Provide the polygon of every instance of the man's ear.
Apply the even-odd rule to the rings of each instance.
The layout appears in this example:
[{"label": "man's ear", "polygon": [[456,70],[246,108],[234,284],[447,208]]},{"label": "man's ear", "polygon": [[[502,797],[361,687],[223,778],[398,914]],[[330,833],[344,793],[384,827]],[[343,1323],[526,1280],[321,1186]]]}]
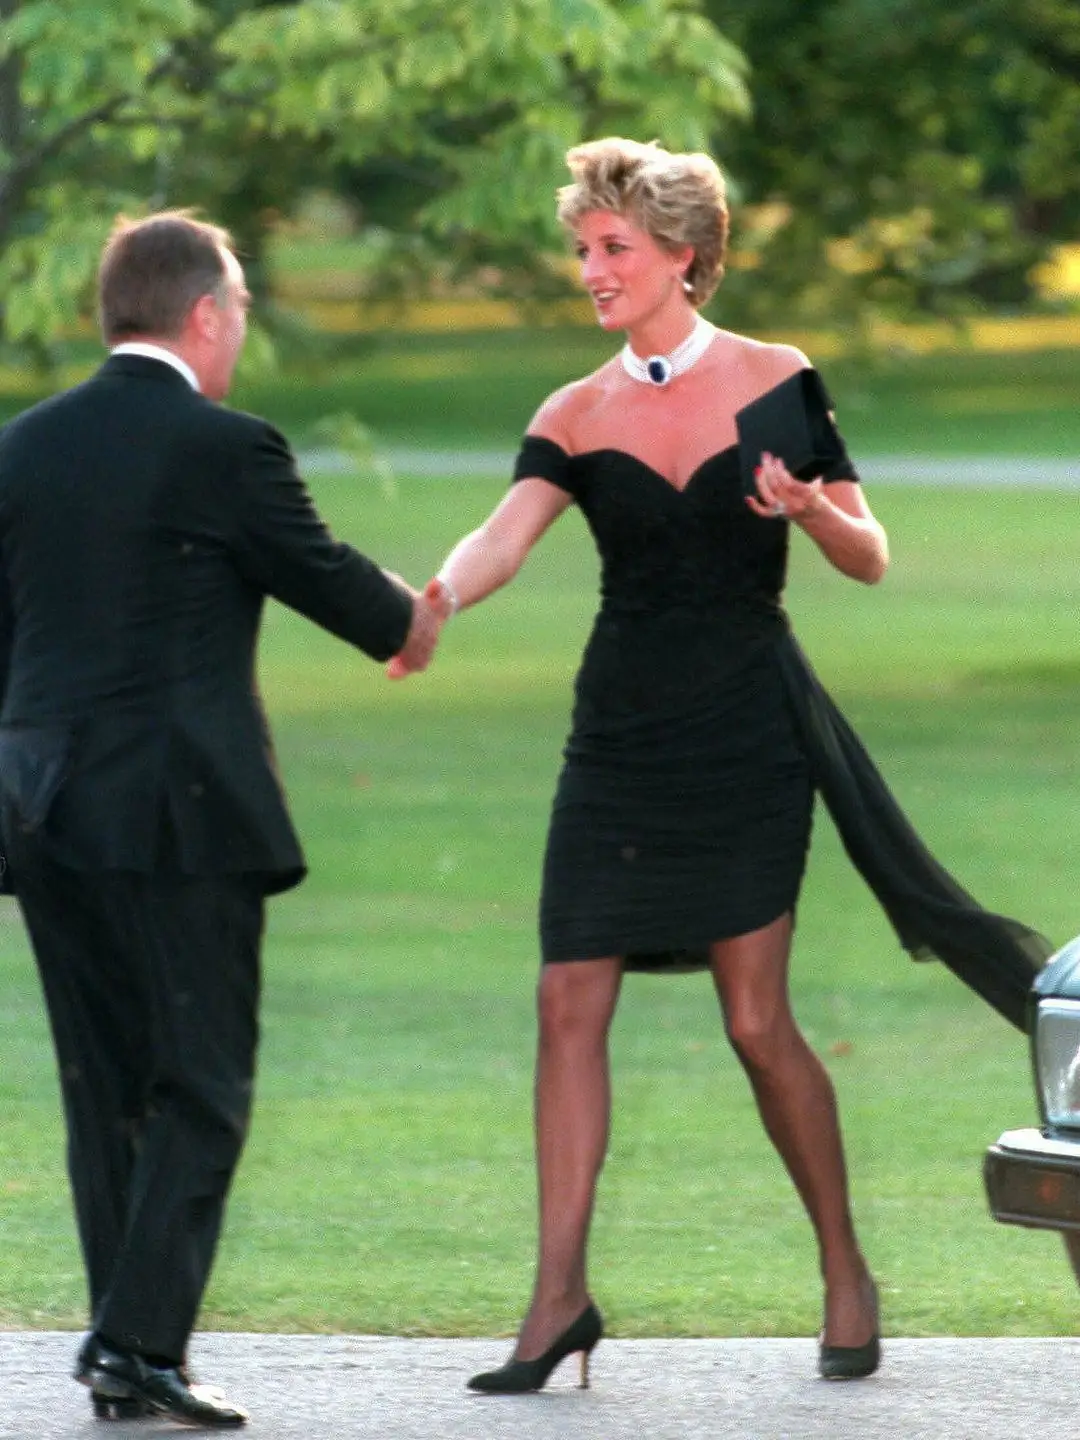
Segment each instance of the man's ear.
[{"label": "man's ear", "polygon": [[214,342],[219,337],[221,320],[219,308],[213,295],[205,294],[196,301],[190,313],[191,322],[200,338]]}]

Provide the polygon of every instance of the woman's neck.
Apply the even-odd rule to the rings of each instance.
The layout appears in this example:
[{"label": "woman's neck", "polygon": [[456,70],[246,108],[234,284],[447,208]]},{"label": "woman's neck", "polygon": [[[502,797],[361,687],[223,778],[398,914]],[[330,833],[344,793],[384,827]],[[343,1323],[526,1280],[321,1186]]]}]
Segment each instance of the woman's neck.
[{"label": "woman's neck", "polygon": [[644,359],[654,355],[668,355],[691,334],[697,321],[697,312],[688,304],[682,304],[678,310],[655,315],[626,330],[626,339],[634,354]]}]

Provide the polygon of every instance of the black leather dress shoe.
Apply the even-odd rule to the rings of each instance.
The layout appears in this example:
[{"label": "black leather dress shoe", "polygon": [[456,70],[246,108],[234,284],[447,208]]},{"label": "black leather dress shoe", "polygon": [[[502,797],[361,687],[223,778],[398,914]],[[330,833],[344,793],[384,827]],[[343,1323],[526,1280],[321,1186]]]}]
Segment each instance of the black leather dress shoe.
[{"label": "black leather dress shoe", "polygon": [[141,1413],[161,1414],[179,1423],[202,1427],[235,1428],[247,1423],[247,1412],[229,1402],[218,1389],[190,1383],[182,1367],[155,1367],[135,1353],[118,1350],[104,1344],[92,1334],[80,1349],[74,1377],[92,1388],[95,1413],[105,1418],[134,1418],[126,1404],[117,1415],[102,1414],[99,1405],[107,1410],[110,1402],[136,1402],[145,1407]]}]

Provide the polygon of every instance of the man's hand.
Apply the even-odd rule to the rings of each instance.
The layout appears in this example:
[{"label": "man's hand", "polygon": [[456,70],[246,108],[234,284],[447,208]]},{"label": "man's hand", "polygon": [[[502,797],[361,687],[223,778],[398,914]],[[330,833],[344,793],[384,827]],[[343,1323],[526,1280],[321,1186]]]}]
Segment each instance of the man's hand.
[{"label": "man's hand", "polygon": [[442,627],[453,612],[452,596],[442,583],[435,577],[426,586],[422,593],[410,590],[413,597],[414,606],[412,622],[401,651],[388,662],[387,674],[390,679],[401,679],[424,670],[430,662]]}]

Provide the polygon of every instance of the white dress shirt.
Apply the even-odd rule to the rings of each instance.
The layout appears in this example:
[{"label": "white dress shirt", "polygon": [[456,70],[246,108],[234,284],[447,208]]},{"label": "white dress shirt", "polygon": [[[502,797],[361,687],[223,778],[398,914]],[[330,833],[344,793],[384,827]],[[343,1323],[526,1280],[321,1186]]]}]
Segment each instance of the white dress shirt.
[{"label": "white dress shirt", "polygon": [[188,364],[173,352],[155,344],[142,342],[124,342],[112,348],[111,355],[133,355],[161,361],[169,365],[179,372],[198,393],[201,389],[196,374]]}]

